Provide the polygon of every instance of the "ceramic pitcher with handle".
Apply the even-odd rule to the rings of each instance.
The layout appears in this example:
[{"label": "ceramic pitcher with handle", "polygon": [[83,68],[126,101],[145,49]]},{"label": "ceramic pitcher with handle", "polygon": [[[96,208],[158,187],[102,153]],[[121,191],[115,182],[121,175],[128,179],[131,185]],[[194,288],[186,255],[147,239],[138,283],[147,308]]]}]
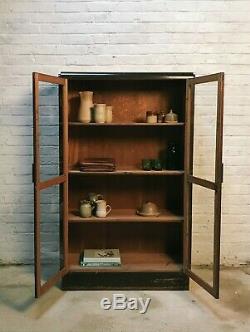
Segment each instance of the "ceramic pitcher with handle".
[{"label": "ceramic pitcher with handle", "polygon": [[111,211],[111,206],[107,204],[105,200],[97,200],[96,203],[96,216],[99,217],[103,218],[107,216]]}]

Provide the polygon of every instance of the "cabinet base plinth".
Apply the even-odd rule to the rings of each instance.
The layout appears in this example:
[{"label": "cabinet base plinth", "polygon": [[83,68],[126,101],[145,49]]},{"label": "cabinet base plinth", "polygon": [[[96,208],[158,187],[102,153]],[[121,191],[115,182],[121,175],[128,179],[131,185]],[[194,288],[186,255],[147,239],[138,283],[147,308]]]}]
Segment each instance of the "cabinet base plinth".
[{"label": "cabinet base plinth", "polygon": [[182,272],[167,272],[162,273],[156,272],[155,273],[149,272],[143,272],[111,273],[107,272],[103,273],[97,272],[70,272],[62,279],[62,290],[111,290],[124,289],[128,290],[133,289],[156,290],[154,289],[163,290],[189,290],[189,278]]}]

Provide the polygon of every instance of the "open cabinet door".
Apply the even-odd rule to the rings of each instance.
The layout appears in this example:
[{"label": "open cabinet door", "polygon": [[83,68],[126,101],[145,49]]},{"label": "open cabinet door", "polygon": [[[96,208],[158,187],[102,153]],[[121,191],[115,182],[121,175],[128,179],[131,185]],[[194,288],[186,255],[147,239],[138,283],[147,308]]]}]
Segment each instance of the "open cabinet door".
[{"label": "open cabinet door", "polygon": [[33,73],[33,120],[34,161],[33,170],[34,192],[34,241],[35,263],[35,296],[39,297],[51,287],[56,284],[67,271],[68,233],[67,218],[68,198],[68,115],[67,80],[62,78],[38,73]]},{"label": "open cabinet door", "polygon": [[221,189],[223,178],[222,149],[223,137],[223,109],[224,87],[224,73],[219,73],[206,76],[188,79],[187,84],[187,101],[186,105],[187,115],[186,119],[185,156],[185,210],[184,239],[184,267],[186,274],[216,298],[219,297],[220,242],[221,216]]}]

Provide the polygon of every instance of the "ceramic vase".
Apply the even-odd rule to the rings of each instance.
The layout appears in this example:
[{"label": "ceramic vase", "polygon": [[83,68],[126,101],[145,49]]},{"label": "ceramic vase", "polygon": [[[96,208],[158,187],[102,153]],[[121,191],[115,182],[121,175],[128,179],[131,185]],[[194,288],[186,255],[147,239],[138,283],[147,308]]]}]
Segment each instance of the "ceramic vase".
[{"label": "ceramic vase", "polygon": [[94,121],[97,123],[105,123],[106,119],[106,104],[96,104],[94,110]]},{"label": "ceramic vase", "polygon": [[110,106],[106,106],[106,121],[107,123],[111,123],[112,121],[112,108],[114,107]]},{"label": "ceramic vase", "polygon": [[93,105],[93,92],[91,91],[81,91],[83,92],[79,92],[80,98],[80,105],[78,117],[78,121],[84,123],[89,123],[91,120],[91,112]]}]

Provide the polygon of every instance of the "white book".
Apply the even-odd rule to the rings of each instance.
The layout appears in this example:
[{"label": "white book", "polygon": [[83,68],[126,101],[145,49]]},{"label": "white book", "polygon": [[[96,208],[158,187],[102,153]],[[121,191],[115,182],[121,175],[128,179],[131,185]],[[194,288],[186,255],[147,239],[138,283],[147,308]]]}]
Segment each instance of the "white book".
[{"label": "white book", "polygon": [[87,263],[113,263],[121,264],[119,249],[86,249],[85,248],[83,257],[82,262],[85,265]]}]

